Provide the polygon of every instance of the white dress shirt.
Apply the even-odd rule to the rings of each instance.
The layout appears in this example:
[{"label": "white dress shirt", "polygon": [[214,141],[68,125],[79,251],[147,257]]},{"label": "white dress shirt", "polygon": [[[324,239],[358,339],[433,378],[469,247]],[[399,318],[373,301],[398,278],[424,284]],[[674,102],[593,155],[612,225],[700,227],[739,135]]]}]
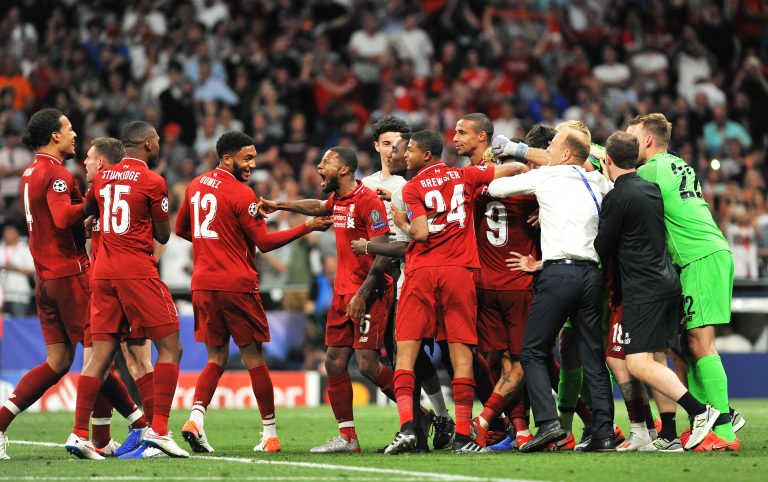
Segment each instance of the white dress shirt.
[{"label": "white dress shirt", "polygon": [[[362,184],[369,189],[374,190],[381,188],[387,190],[391,194],[395,191],[402,188],[406,183],[406,181],[402,176],[392,175],[386,179],[382,179],[382,172],[379,171],[361,179]],[[390,229],[390,233],[393,233],[396,228],[392,215],[389,201],[384,201],[387,213],[387,218]],[[394,236],[390,235],[390,242],[394,240]]]},{"label": "white dress shirt", "polygon": [[[391,193],[391,202],[398,210],[407,211],[407,206],[403,200],[402,193],[403,185]],[[405,258],[403,258],[400,263],[400,276],[399,276],[396,288],[396,299],[400,300],[400,297],[405,276],[404,272],[405,264]],[[394,238],[389,241],[393,241],[398,242],[411,242],[412,238],[404,231],[395,225],[395,233]]]},{"label": "white dress shirt", "polygon": [[[539,204],[540,210],[541,241],[543,261],[562,259],[601,261],[593,245],[598,229],[599,215],[596,203],[601,203],[603,196],[614,186],[598,171],[586,172],[583,168],[570,165],[544,166],[520,175],[496,179],[489,186],[488,191],[491,196],[502,198],[523,194],[534,194]],[[594,194],[593,198],[579,173],[585,176]]]}]

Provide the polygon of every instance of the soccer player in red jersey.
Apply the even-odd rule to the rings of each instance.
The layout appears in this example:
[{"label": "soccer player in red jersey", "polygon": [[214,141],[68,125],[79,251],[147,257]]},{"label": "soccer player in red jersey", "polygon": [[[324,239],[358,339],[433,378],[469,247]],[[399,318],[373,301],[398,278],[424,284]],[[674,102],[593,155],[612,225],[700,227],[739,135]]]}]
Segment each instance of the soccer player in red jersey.
[{"label": "soccer player in red jersey", "polygon": [[403,187],[403,198],[408,208],[407,213],[393,208],[395,223],[413,238],[406,251],[405,281],[398,307],[398,319],[396,325],[397,356],[395,387],[401,430],[384,453],[393,454],[412,451],[416,444],[413,422],[413,390],[415,377],[413,367],[423,339],[435,338],[439,330],[445,334],[454,371],[453,387],[455,404],[456,432],[453,449],[457,453],[486,451],[470,439],[470,422],[475,383],[473,376],[472,346],[477,345],[476,321],[477,305],[475,290],[466,288],[474,285],[473,270],[479,268],[479,263],[470,202],[475,191],[500,176],[516,174],[526,167],[518,162],[500,166],[470,166],[460,169],[449,167],[439,160],[444,146],[440,136],[432,131],[421,131],[412,135],[406,153],[408,169],[418,169],[418,174]]},{"label": "soccer player in red jersey", "polygon": [[[143,434],[148,424],[148,420],[134,402],[122,380],[114,372],[112,365],[102,386],[101,391],[95,402],[92,418],[93,442],[100,454],[104,456],[120,455],[135,447],[140,441],[139,433]],[[125,155],[125,150],[121,140],[109,137],[100,137],[94,139],[83,163],[86,171],[86,181],[91,184],[101,170],[120,161]],[[128,436],[124,447],[111,439],[110,429],[112,409],[113,405],[128,421],[132,429],[139,432]],[[100,225],[98,217],[94,216],[86,220],[86,233],[90,233],[91,245],[91,262],[93,263],[97,255],[100,242]],[[92,351],[92,338],[90,334],[90,318],[85,325],[83,344],[84,348],[84,359],[88,361]],[[140,350],[140,354],[151,366],[151,352],[146,342],[146,349]],[[126,359],[131,360],[133,351],[126,351]],[[105,391],[110,397],[105,396]]]},{"label": "soccer player in red jersey", "polygon": [[[328,200],[272,201],[261,199],[263,211],[285,210],[315,216],[333,215],[338,261],[337,275],[334,284],[334,296],[326,324],[326,344],[328,348],[325,365],[328,376],[328,396],[339,427],[339,435],[324,445],[310,449],[310,453],[359,452],[360,447],[354,425],[352,385],[347,366],[354,350],[361,373],[375,384],[390,398],[394,400],[392,370],[378,360],[383,345],[388,314],[393,298],[392,278],[387,274],[381,272],[379,286],[365,298],[356,294],[368,275],[374,260],[374,255],[355,256],[350,242],[362,238],[375,242],[386,242],[389,232],[386,207],[375,193],[353,177],[357,167],[357,156],[351,149],[338,146],[328,149],[317,168],[322,179],[321,186],[325,193],[332,193]],[[365,312],[361,318],[351,317],[351,312]]]},{"label": "soccer player in red jersey", "polygon": [[[539,207],[535,196],[525,195],[501,199],[493,198],[482,192],[477,193],[473,207],[480,266],[475,278],[477,291],[478,311],[477,328],[479,353],[501,354],[502,373],[485,403],[483,411],[474,421],[477,434],[476,441],[485,447],[490,423],[503,411],[506,403],[523,381],[523,372],[519,357],[526,321],[533,297],[532,288],[533,274],[522,271],[512,271],[505,265],[511,251],[528,254],[537,251],[537,231],[527,221]],[[459,155],[468,156],[472,165],[485,165],[484,154],[489,147],[493,134],[493,123],[484,113],[474,113],[463,116],[457,123],[454,139]],[[522,444],[531,438],[524,394],[519,393],[518,400],[508,414],[517,434],[517,443]]]},{"label": "soccer player in red jersey", "polygon": [[153,340],[158,353],[154,374],[154,413],[152,426],[144,436],[144,444],[158,449],[173,457],[188,457],[188,453],[178,446],[168,432],[168,419],[177,381],[181,352],[178,315],[167,287],[160,279],[152,239],[164,244],[170,235],[166,181],[150,169],[159,156],[159,137],[154,127],[144,121],[134,121],[125,126],[122,137],[127,156],[115,165],[103,170],[95,179],[86,199],[86,212],[100,215],[101,242],[93,273],[91,332],[93,340],[93,355],[84,367],[78,386],[74,429],[66,444],[67,451],[80,458],[101,459],[89,439],[88,421],[98,391],[123,333],[137,329],[145,329],[146,336]]},{"label": "soccer player in red jersey", "polygon": [[191,181],[178,214],[175,228],[177,235],[193,243],[194,266],[192,280],[192,292],[195,315],[195,339],[206,344],[208,362],[197,380],[190,419],[183,425],[182,434],[194,452],[214,452],[204,432],[204,415],[228,359],[230,335],[239,347],[248,370],[262,420],[263,436],[253,451],[280,452],[280,444],[277,438],[273,387],[261,344],[269,341],[269,327],[258,291],[258,275],[254,266],[254,244],[262,253],[276,249],[312,231],[329,229],[331,218],[316,218],[289,230],[268,233],[264,220],[257,216],[257,198],[252,189],[245,184],[256,165],[255,141],[247,134],[232,131],[224,134],[217,140],[216,151],[220,161],[219,166]]},{"label": "soccer player in red jersey", "polygon": [[90,264],[85,248],[84,214],[82,196],[73,176],[62,164],[65,159],[74,156],[76,135],[68,118],[57,109],[44,109],[32,115],[23,142],[35,152],[35,160],[23,173],[20,188],[30,240],[29,245],[34,261],[37,280],[35,296],[47,354],[46,361],[29,371],[19,382],[15,390],[0,409],[0,459],[9,459],[6,453],[7,439],[5,433],[12,420],[36,401],[68,371],[74,359],[76,344],[82,341],[90,292],[88,271]]}]

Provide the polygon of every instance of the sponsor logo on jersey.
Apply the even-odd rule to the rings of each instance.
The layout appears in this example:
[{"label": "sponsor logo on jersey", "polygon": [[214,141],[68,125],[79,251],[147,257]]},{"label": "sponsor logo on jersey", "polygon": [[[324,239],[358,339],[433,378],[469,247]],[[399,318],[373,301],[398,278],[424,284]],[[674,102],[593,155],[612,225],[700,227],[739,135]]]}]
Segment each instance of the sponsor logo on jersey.
[{"label": "sponsor logo on jersey", "polygon": [[55,192],[62,193],[67,191],[67,183],[62,179],[58,179],[53,183],[52,188]]},{"label": "sponsor logo on jersey", "polygon": [[248,212],[250,216],[255,217],[256,217],[257,213],[258,213],[257,204],[256,202],[252,203],[248,206]]},{"label": "sponsor logo on jersey", "polygon": [[164,197],[161,203],[161,209],[165,212],[167,213],[169,209],[169,202],[168,197]]},{"label": "sponsor logo on jersey", "polygon": [[376,230],[382,229],[386,227],[387,223],[386,219],[382,219],[382,214],[377,210],[372,210],[369,216],[373,229]]}]

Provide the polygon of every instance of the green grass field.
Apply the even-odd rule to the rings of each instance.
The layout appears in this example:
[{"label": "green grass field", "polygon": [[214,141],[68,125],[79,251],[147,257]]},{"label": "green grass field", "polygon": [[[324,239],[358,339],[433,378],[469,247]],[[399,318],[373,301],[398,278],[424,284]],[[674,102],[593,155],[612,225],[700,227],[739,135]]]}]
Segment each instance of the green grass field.
[{"label": "green grass field", "polygon": [[[11,461],[0,461],[0,480],[224,480],[363,481],[384,480],[389,481],[582,480],[586,481],[681,480],[730,482],[768,480],[768,400],[737,400],[734,404],[748,421],[746,427],[739,433],[742,447],[740,453],[626,454],[596,454],[562,453],[525,454],[507,452],[484,455],[454,455],[446,451],[417,455],[387,456],[376,454],[376,450],[390,441],[397,427],[397,416],[395,407],[356,407],[356,421],[363,450],[363,454],[314,456],[308,453],[308,448],[322,443],[336,433],[335,424],[329,407],[284,409],[278,411],[278,430],[284,452],[277,454],[254,454],[251,450],[260,437],[258,411],[211,410],[206,417],[206,433],[216,452],[210,456],[202,457],[195,454],[188,460],[173,459],[82,461],[74,459],[65,452],[63,444],[71,429],[74,414],[31,413],[22,415],[9,429]],[[122,440],[126,430],[124,422],[115,417],[112,430],[116,439]],[[171,423],[177,430],[187,417],[187,412],[173,412]],[[628,422],[621,403],[617,403],[617,422],[627,429]],[[186,444],[177,433],[178,444],[186,448]],[[684,414],[679,414],[678,420],[685,420]]]}]

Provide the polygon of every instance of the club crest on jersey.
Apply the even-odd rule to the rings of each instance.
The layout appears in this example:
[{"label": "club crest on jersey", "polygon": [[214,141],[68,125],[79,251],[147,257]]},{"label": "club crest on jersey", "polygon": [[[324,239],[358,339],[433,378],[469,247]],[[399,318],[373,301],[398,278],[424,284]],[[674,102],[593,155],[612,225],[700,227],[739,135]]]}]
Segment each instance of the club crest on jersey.
[{"label": "club crest on jersey", "polygon": [[256,217],[257,213],[258,213],[257,204],[257,203],[253,202],[255,203],[251,203],[248,208],[248,212],[251,217]]},{"label": "club crest on jersey", "polygon": [[168,197],[164,197],[161,203],[161,209],[165,212],[167,213],[169,209],[169,204]]},{"label": "club crest on jersey", "polygon": [[354,203],[349,206],[349,209],[347,215],[347,228],[352,229],[356,228],[355,227],[354,218],[354,213],[355,205]]},{"label": "club crest on jersey", "polygon": [[382,219],[382,215],[379,211],[374,209],[371,212],[369,216],[373,229],[376,230],[382,229],[386,227],[387,223],[386,219]]},{"label": "club crest on jersey", "polygon": [[52,188],[55,192],[61,193],[66,192],[68,187],[66,182],[62,179],[58,179],[53,183]]}]

